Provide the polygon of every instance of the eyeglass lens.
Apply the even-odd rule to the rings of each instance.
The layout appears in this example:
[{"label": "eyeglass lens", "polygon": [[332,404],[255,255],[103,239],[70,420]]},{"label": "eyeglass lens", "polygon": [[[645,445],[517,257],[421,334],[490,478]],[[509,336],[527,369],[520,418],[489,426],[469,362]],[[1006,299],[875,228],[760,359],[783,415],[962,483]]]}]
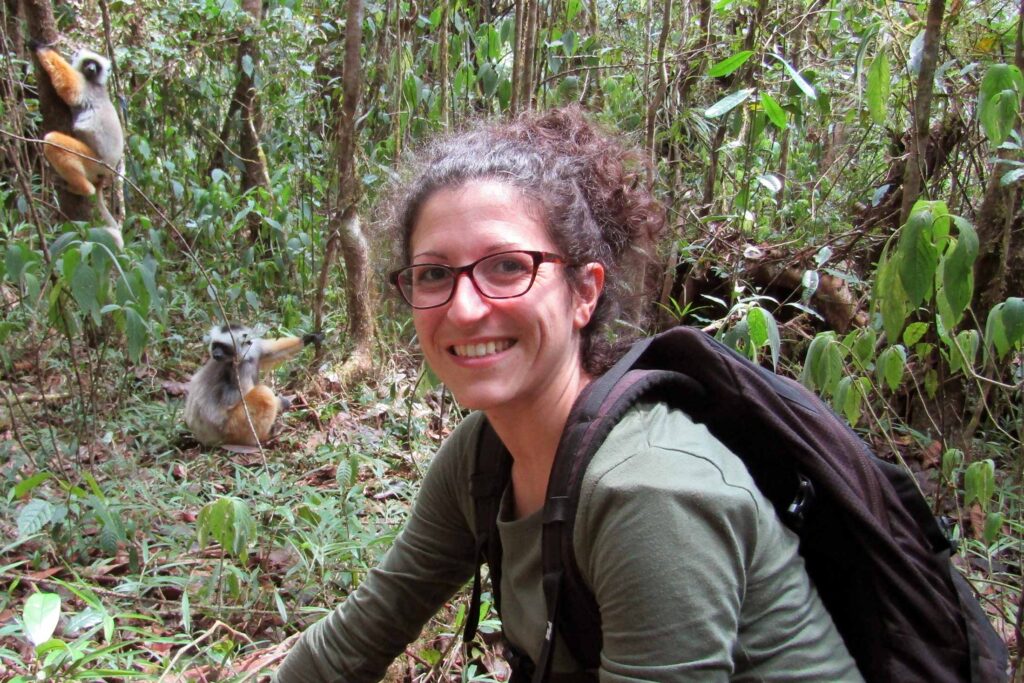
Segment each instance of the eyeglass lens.
[{"label": "eyeglass lens", "polygon": [[489,298],[511,298],[523,295],[531,286],[540,260],[531,252],[515,251],[491,255],[463,268],[456,268],[434,264],[415,265],[402,270],[398,282],[403,294],[414,307],[430,307],[445,304],[453,294],[459,274],[467,270],[475,286],[482,295]]}]

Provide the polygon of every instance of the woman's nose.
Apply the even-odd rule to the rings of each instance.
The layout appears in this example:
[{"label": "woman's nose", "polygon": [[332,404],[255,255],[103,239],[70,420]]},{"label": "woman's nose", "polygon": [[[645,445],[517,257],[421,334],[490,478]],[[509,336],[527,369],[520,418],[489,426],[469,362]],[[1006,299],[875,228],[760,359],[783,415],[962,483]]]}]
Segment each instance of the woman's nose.
[{"label": "woman's nose", "polygon": [[479,291],[469,273],[461,273],[456,279],[453,294],[448,309],[448,315],[453,321],[462,322],[475,320],[486,314],[491,309],[488,301]]}]

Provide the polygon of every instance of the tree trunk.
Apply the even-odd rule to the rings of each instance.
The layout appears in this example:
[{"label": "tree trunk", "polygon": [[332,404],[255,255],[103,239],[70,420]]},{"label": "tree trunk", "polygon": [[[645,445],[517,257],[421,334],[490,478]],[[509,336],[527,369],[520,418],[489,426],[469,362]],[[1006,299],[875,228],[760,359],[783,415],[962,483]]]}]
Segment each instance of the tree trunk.
[{"label": "tree trunk", "polygon": [[905,224],[912,208],[922,191],[923,164],[929,139],[930,108],[941,35],[944,0],[930,0],[929,5],[916,96],[913,103],[911,137],[903,180],[903,192],[900,216],[900,225]]},{"label": "tree trunk", "polygon": [[665,99],[668,82],[668,70],[664,60],[667,37],[671,30],[671,24],[672,0],[664,0],[662,14],[661,29],[654,66],[658,74],[654,92],[649,99],[646,124],[646,147],[649,165],[648,170],[649,180],[653,180],[652,176],[657,166],[656,143],[656,123],[658,111]]},{"label": "tree trunk", "polygon": [[[997,162],[991,168],[984,197],[976,219],[976,227],[979,240],[979,255],[975,264],[975,311],[981,320],[985,319],[989,310],[1004,299],[1007,293],[1008,262],[1016,247],[1019,251],[1022,240],[1018,232],[1015,239],[1012,229],[1021,207],[1021,192],[1019,182],[1007,186],[1001,185],[1001,177],[1011,166],[997,161],[1019,161],[1019,155],[1008,149],[1000,149],[996,151]],[[1024,0],[1021,0],[1017,30],[1015,53],[1015,63],[1020,69],[1024,64]],[[1016,129],[1021,130],[1019,124]]]},{"label": "tree trunk", "polygon": [[[259,49],[255,29],[259,27],[262,18],[263,0],[243,0],[242,8],[251,18],[252,35],[245,32],[240,36],[237,57],[237,67],[239,82],[236,93],[241,119],[239,147],[244,166],[241,185],[242,193],[249,193],[261,188],[270,196],[270,184],[266,160],[259,137],[262,122],[259,110],[259,104],[255,84],[255,75],[259,59]],[[246,216],[250,241],[255,244],[259,239],[263,221],[259,212],[253,211]]]},{"label": "tree trunk", "polygon": [[521,109],[521,98],[520,94],[522,89],[525,52],[523,47],[529,0],[514,0],[515,18],[513,48],[512,92],[510,104],[510,114],[515,115]]},{"label": "tree trunk", "polygon": [[368,246],[361,229],[357,213],[360,186],[355,174],[356,127],[361,89],[362,73],[360,54],[362,35],[362,0],[348,0],[345,37],[345,63],[343,79],[343,99],[336,127],[339,191],[338,207],[333,213],[314,306],[314,328],[319,332],[322,328],[322,313],[324,296],[339,244],[346,264],[346,294],[348,321],[348,339],[353,351],[338,372],[342,385],[358,380],[371,368],[372,353],[373,319],[370,307],[370,275]]},{"label": "tree trunk", "polygon": [[[42,117],[42,132],[57,131],[70,134],[72,121],[70,108],[64,103],[53,88],[47,75],[35,58],[37,81],[39,85],[39,100]],[[22,8],[29,36],[44,44],[55,44],[59,37],[50,0],[23,0]],[[66,220],[79,221],[89,221],[92,216],[92,198],[76,194],[67,190],[62,181],[56,181],[56,188],[59,210]]]},{"label": "tree trunk", "polygon": [[449,79],[448,30],[448,20],[449,4],[448,0],[442,0],[442,10],[440,24],[439,50],[440,90],[440,108],[439,112],[442,125],[446,128],[449,126],[449,108],[450,96]]}]

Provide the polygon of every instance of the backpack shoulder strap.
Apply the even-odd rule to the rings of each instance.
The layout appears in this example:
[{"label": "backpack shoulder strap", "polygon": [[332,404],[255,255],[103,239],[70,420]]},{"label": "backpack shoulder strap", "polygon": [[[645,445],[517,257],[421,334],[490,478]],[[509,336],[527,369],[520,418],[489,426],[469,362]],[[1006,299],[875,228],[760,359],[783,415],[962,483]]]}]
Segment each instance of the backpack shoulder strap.
[{"label": "backpack shoulder strap", "polygon": [[643,399],[666,395],[689,395],[695,400],[702,394],[700,386],[682,373],[635,368],[652,341],[649,337],[636,343],[624,357],[605,374],[591,382],[578,398],[569,417],[555,456],[545,500],[542,537],[542,561],[543,583],[548,615],[545,639],[534,673],[534,683],[540,683],[548,679],[555,641],[555,625],[576,659],[588,669],[598,666],[602,640],[599,610],[594,596],[581,577],[575,557],[572,538],[583,475],[593,457],[609,433],[627,411]]},{"label": "backpack shoulder strap", "polygon": [[480,431],[474,456],[475,461],[470,483],[470,491],[474,507],[474,526],[476,567],[472,592],[463,635],[464,643],[470,643],[475,636],[479,622],[482,588],[481,568],[483,563],[487,563],[495,606],[500,614],[500,582],[502,549],[497,527],[497,520],[501,497],[509,481],[512,458],[488,421],[484,419]]}]

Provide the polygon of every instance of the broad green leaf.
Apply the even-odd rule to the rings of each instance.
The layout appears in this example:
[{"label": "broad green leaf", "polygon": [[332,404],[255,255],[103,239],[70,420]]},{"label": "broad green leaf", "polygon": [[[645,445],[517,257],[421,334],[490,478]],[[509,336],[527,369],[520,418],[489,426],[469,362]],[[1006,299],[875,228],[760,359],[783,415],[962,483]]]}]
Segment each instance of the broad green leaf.
[{"label": "broad green leaf", "polygon": [[33,475],[23,480],[16,485],[13,490],[13,499],[19,499],[25,496],[40,484],[54,477],[52,473],[44,470]]},{"label": "broad green leaf", "polygon": [[82,311],[90,311],[97,306],[97,276],[93,268],[87,264],[80,263],[75,269],[70,282],[71,292],[76,302]]},{"label": "broad green leaf", "polygon": [[901,345],[894,345],[883,350],[878,359],[876,366],[876,375],[878,379],[879,385],[887,386],[891,392],[895,392],[902,383],[906,362],[906,349]]},{"label": "broad green leaf", "polygon": [[766,115],[773,125],[774,125],[780,130],[785,130],[787,123],[786,112],[769,93],[762,92],[760,96],[762,105]]},{"label": "broad green leaf", "polygon": [[956,222],[959,230],[959,235],[955,245],[943,262],[942,272],[944,295],[952,316],[950,320],[945,321],[946,327],[951,328],[958,324],[973,294],[973,266],[978,253],[979,243],[976,231],[967,221],[957,218]]},{"label": "broad green leaf", "polygon": [[759,307],[755,306],[749,309],[747,314],[748,332],[752,344],[757,348],[763,347],[768,340],[767,324],[765,321],[765,311]]},{"label": "broad green leaf", "polygon": [[705,111],[704,115],[709,118],[715,118],[724,115],[747,100],[754,93],[754,88],[745,88],[725,96]]},{"label": "broad green leaf", "polygon": [[931,399],[934,399],[937,393],[939,386],[939,379],[938,374],[935,369],[930,368],[925,372],[924,381],[925,394]]},{"label": "broad green leaf", "polygon": [[36,533],[42,529],[51,521],[54,511],[52,504],[46,500],[37,498],[30,501],[22,508],[18,516],[17,522],[19,539]]},{"label": "broad green leaf", "polygon": [[1024,178],[1024,168],[1017,168],[1003,175],[1000,179],[1001,186],[1009,186],[1019,181]]},{"label": "broad green leaf", "polygon": [[965,505],[969,506],[975,502],[979,503],[983,509],[987,510],[995,489],[994,473],[995,469],[992,459],[973,462],[967,469],[964,480]]},{"label": "broad green leaf", "polygon": [[128,350],[129,358],[134,362],[138,362],[140,358],[148,340],[148,325],[138,312],[131,307],[126,307],[125,310],[126,333],[128,341]]},{"label": "broad green leaf", "polygon": [[1016,66],[1005,64],[994,64],[987,70],[979,88],[978,112],[983,128],[992,145],[997,146],[1003,142],[1016,123],[1021,97],[1024,93],[1024,78]]},{"label": "broad green leaf", "polygon": [[943,453],[942,460],[942,470],[943,478],[949,482],[954,483],[954,476],[957,470],[962,466],[964,459],[964,455],[962,450],[955,448],[950,448]]},{"label": "broad green leaf", "polygon": [[903,334],[903,343],[908,347],[912,347],[920,341],[927,332],[929,328],[929,324],[924,322],[915,322],[907,326]]},{"label": "broad green leaf", "polygon": [[972,367],[974,363],[980,343],[980,338],[977,330],[963,330],[955,338],[950,340],[949,359],[951,372],[955,374]]},{"label": "broad green leaf", "polygon": [[821,386],[818,380],[823,376],[821,367],[824,350],[836,336],[833,331],[818,333],[811,342],[808,348],[800,378],[802,384],[811,390],[818,390]]},{"label": "broad green leaf", "polygon": [[781,62],[786,70],[789,74],[794,82],[807,97],[813,100],[817,98],[815,90],[786,59],[776,54],[771,55]]},{"label": "broad green leaf", "polygon": [[1024,299],[1017,297],[1010,297],[1003,303],[1002,314],[1003,326],[1008,344],[1012,347],[1024,341]]},{"label": "broad green leaf", "polygon": [[243,562],[247,561],[249,544],[255,537],[256,527],[247,504],[242,500],[231,497],[223,497],[203,507],[197,519],[198,540],[201,547],[205,547],[211,539],[217,541],[225,551],[236,556]]},{"label": "broad green leaf", "polygon": [[752,50],[744,50],[733,55],[713,65],[708,72],[708,77],[715,78],[726,76],[732,73],[741,67],[754,54]]},{"label": "broad green leaf", "polygon": [[860,383],[854,378],[850,376],[846,376],[841,379],[837,386],[836,394],[834,402],[836,410],[844,415],[851,426],[855,426],[859,420],[861,413],[861,402]]},{"label": "broad green leaf", "polygon": [[59,594],[53,593],[36,592],[29,596],[24,605],[23,617],[26,635],[34,646],[38,646],[50,639],[58,623],[61,610],[61,600]]},{"label": "broad green leaf", "polygon": [[986,346],[986,352],[990,347],[994,347],[997,355],[1000,359],[1004,357],[1009,350],[1010,346],[1006,336],[1006,332],[1002,315],[1002,311],[1005,306],[1005,301],[992,308],[987,319],[985,336]]},{"label": "broad green leaf", "polygon": [[931,291],[938,262],[938,251],[932,241],[932,231],[933,214],[929,202],[918,201],[915,205],[906,223],[902,228],[897,249],[899,269],[899,279],[907,296],[909,307],[914,308],[921,304]]},{"label": "broad green leaf", "polygon": [[868,72],[867,89],[866,94],[869,114],[873,122],[878,125],[884,124],[886,120],[888,103],[890,92],[890,67],[888,58],[884,50],[880,50],[873,61]]},{"label": "broad green leaf", "polygon": [[983,536],[985,543],[991,545],[1000,537],[1005,518],[1002,512],[989,512],[986,516],[984,525]]},{"label": "broad green leaf", "polygon": [[874,349],[877,339],[877,335],[874,329],[868,328],[862,328],[857,331],[856,336],[851,348],[854,356],[861,368],[867,368],[874,357]]},{"label": "broad green leaf", "polygon": [[899,335],[909,312],[908,300],[898,275],[899,253],[884,258],[877,270],[874,289],[874,299],[881,315],[884,329],[890,343],[899,339]]}]

